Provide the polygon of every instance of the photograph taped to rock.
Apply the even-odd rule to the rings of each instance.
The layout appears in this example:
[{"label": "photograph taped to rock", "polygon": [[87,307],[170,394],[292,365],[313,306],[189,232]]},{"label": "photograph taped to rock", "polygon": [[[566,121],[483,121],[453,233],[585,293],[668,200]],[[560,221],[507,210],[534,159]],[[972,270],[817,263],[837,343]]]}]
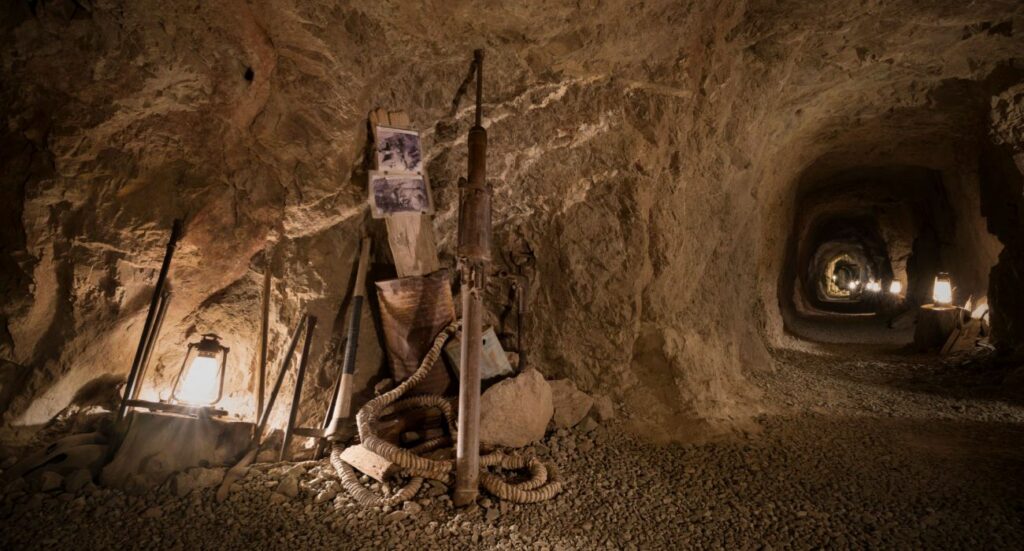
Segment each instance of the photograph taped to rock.
[{"label": "photograph taped to rock", "polygon": [[369,199],[373,217],[380,218],[399,213],[412,213],[416,212],[428,214],[433,213],[433,206],[429,186],[425,177],[420,175],[394,175],[371,171],[368,178],[369,182]]},{"label": "photograph taped to rock", "polygon": [[397,172],[422,173],[423,158],[420,137],[416,131],[384,126],[375,126],[375,151],[377,167],[380,171]]}]

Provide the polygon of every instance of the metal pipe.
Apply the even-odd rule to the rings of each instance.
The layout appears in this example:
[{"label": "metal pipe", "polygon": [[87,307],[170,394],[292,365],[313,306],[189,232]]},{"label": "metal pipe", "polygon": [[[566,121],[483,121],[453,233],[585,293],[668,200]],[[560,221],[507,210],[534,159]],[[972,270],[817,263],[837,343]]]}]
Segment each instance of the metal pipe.
[{"label": "metal pipe", "polygon": [[161,295],[156,320],[154,326],[147,343],[137,378],[138,382],[135,386],[130,400],[136,400],[139,398],[152,353],[162,328],[163,323],[170,300],[171,292],[165,290]]},{"label": "metal pipe", "polygon": [[310,349],[317,318],[312,315],[306,315],[306,333],[301,358],[298,369],[289,416],[286,424],[282,446],[280,451],[279,460],[284,461],[289,458],[288,450],[293,436],[305,373],[307,368],[310,353]]},{"label": "metal pipe", "polygon": [[474,502],[478,494],[479,478],[479,433],[480,367],[482,352],[482,299],[486,281],[487,267],[490,259],[491,219],[490,193],[486,181],[486,164],[487,134],[482,125],[482,94],[483,50],[476,50],[473,57],[477,75],[476,124],[468,133],[468,178],[464,187],[460,189],[460,207],[458,251],[462,294],[463,334],[461,339],[458,432],[456,451],[456,482],[453,498],[453,505],[465,506]]},{"label": "metal pipe", "polygon": [[282,360],[278,374],[273,387],[267,401],[265,409],[261,412],[261,416],[254,435],[254,443],[257,447],[261,440],[262,434],[269,419],[270,413],[274,405],[295,350],[300,336],[304,327],[305,316],[301,315],[293,332],[286,353]]},{"label": "metal pipe", "polygon": [[350,417],[352,388],[356,363],[357,348],[360,330],[362,306],[365,299],[366,279],[366,274],[369,258],[371,242],[370,238],[364,238],[362,242],[347,330],[346,343],[342,371],[337,385],[328,417],[329,421],[324,433],[328,440],[335,441],[341,438],[340,430],[344,421]]},{"label": "metal pipe", "polygon": [[136,387],[140,384],[139,373],[147,345],[151,337],[159,308],[159,304],[171,263],[182,229],[182,223],[180,219],[174,219],[172,227],[171,235],[167,245],[165,254],[155,287],[136,353],[129,373],[121,402],[118,409],[116,419],[119,421],[124,418],[128,405],[128,401],[137,391]]},{"label": "metal pipe", "polygon": [[476,99],[475,122],[476,127],[482,127],[482,109],[483,63],[483,49],[478,49],[474,51],[474,63],[476,67]]}]

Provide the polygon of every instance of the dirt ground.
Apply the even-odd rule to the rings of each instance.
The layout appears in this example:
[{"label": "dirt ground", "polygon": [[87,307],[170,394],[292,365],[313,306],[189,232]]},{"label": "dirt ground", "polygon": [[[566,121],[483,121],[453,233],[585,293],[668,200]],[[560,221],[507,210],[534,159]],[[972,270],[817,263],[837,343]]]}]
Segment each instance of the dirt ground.
[{"label": "dirt ground", "polygon": [[[1024,542],[1024,413],[1019,384],[1004,385],[1007,370],[905,355],[837,356],[777,352],[778,370],[752,375],[772,402],[772,413],[759,419],[764,431],[727,441],[697,445],[654,446],[628,433],[629,420],[621,418],[602,428],[556,432],[534,450],[560,464],[569,489],[553,501],[534,505],[498,504],[487,498],[469,510],[454,511],[446,497],[424,498],[399,510],[360,510],[342,491],[336,499],[315,498],[332,484],[329,464],[257,465],[224,503],[217,505],[209,488],[178,499],[167,487],[142,497],[91,488],[82,493],[5,496],[0,546],[7,549],[166,548],[170,549],[373,548],[404,549],[613,549],[1019,548]],[[275,491],[290,468],[300,481],[298,497],[286,498]]]}]

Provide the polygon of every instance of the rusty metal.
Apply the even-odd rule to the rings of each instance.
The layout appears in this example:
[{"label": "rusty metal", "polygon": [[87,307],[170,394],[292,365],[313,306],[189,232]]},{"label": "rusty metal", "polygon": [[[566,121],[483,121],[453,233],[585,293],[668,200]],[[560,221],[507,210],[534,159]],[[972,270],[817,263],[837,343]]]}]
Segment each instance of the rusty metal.
[{"label": "rusty metal", "polygon": [[118,409],[116,417],[118,421],[124,418],[128,407],[128,402],[138,391],[137,387],[141,386],[139,375],[145,354],[153,335],[161,299],[173,256],[182,230],[182,223],[180,219],[174,219],[172,226],[171,236],[168,241],[164,258],[153,293],[149,309],[137,349],[126,383],[122,399]]},{"label": "rusty metal", "polygon": [[292,401],[279,457],[280,462],[290,459],[289,449],[293,435],[299,406],[304,379],[309,360],[310,350],[317,319],[314,315],[306,315],[306,333],[301,357],[296,378]]},{"label": "rusty metal", "polygon": [[482,351],[482,327],[483,295],[486,283],[488,264],[491,258],[491,194],[486,181],[487,134],[482,122],[483,51],[477,49],[474,53],[475,72],[477,77],[475,124],[469,131],[468,144],[468,179],[460,191],[458,250],[461,285],[463,325],[460,359],[458,430],[456,453],[456,483],[452,499],[455,506],[467,506],[475,501],[479,491],[479,474],[480,468],[479,439],[480,367]]}]

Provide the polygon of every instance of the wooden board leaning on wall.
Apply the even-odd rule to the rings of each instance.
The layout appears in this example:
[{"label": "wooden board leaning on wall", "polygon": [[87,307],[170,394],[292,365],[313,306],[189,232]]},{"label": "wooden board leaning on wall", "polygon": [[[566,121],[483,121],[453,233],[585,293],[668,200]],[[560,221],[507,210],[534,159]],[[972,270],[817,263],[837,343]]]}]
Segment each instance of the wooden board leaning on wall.
[{"label": "wooden board leaning on wall", "polygon": [[[402,277],[427,275],[440,269],[431,215],[419,213],[397,213],[385,217],[389,243],[398,276]],[[403,111],[388,111],[384,109],[376,109],[369,114],[370,127],[375,130],[378,125],[400,128],[410,128],[409,116]],[[375,154],[372,161],[375,169],[377,161]],[[371,138],[376,146],[376,134]]]}]

